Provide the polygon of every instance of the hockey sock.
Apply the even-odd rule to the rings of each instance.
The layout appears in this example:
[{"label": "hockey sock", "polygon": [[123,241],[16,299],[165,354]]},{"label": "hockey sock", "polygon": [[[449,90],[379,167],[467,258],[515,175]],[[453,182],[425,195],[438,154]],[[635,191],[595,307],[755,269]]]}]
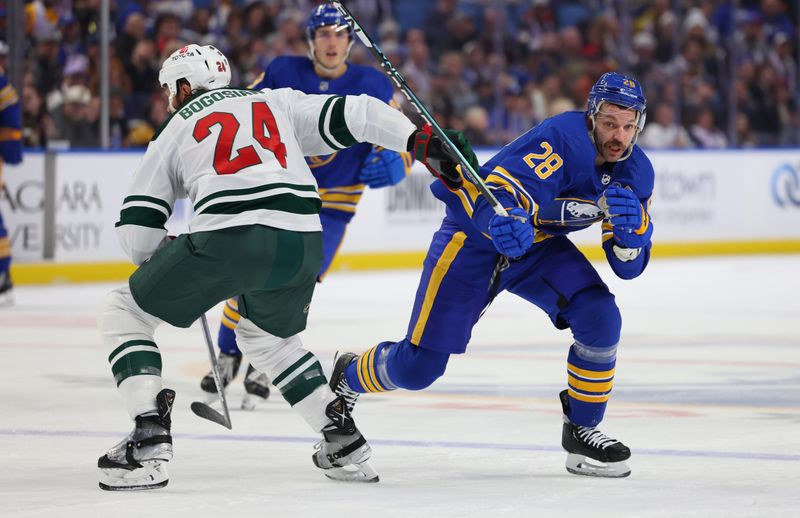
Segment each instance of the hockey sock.
[{"label": "hockey sock", "polygon": [[444,373],[449,356],[447,353],[424,349],[412,344],[407,339],[400,342],[383,342],[360,355],[357,360],[349,365],[346,370],[347,381],[351,388],[358,392],[380,392],[403,388],[409,390],[420,390],[429,386]]},{"label": "hockey sock", "polygon": [[108,358],[116,384],[131,418],[155,410],[155,397],[162,388],[161,373],[162,364],[160,352],[154,342],[146,340],[132,340],[124,343],[112,351]]},{"label": "hockey sock", "polygon": [[237,299],[228,299],[225,304],[218,335],[218,346],[221,352],[231,355],[240,355],[241,353],[237,345],[235,333],[235,329],[240,319],[238,308]]},{"label": "hockey sock", "polygon": [[582,426],[591,427],[597,426],[602,420],[612,388],[615,369],[615,357],[611,362],[600,363],[586,360],[580,357],[581,344],[575,343],[570,349],[567,368],[568,374],[568,393],[571,413],[568,417],[572,423]]}]

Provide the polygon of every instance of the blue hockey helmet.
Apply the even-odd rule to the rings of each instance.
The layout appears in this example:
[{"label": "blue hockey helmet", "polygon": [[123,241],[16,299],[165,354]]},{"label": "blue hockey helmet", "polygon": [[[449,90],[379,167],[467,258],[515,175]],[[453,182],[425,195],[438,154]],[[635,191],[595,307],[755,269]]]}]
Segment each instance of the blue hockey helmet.
[{"label": "blue hockey helmet", "polygon": [[589,94],[586,113],[591,123],[590,135],[594,141],[595,118],[604,103],[614,104],[626,108],[633,109],[636,113],[636,122],[637,130],[629,149],[620,160],[626,159],[632,151],[639,134],[644,127],[646,116],[646,100],[640,83],[635,78],[614,72],[607,72],[601,76],[591,89]]},{"label": "blue hockey helmet", "polygon": [[317,29],[324,26],[345,27],[350,38],[353,38],[352,29],[341,14],[333,4],[323,4],[316,7],[312,12],[308,20],[307,27],[307,38],[312,42]]}]

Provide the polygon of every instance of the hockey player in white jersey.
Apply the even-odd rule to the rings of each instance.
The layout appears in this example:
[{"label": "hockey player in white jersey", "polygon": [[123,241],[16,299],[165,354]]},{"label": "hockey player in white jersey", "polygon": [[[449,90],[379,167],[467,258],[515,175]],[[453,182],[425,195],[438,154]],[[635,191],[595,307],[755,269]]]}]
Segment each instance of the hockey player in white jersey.
[{"label": "hockey player in white jersey", "polygon": [[[111,292],[104,300],[98,320],[114,379],[135,427],[131,433],[99,459],[100,487],[107,490],[153,489],[168,484],[166,464],[172,458],[171,413],[175,392],[162,386],[162,359],[153,337],[155,328],[163,322],[186,328],[219,302],[238,295],[241,320],[236,331],[239,345],[257,369],[269,375],[286,400],[322,438],[311,460],[332,479],[373,482],[379,478],[368,463],[372,449],[357,429],[342,398],[332,392],[315,355],[304,349],[298,334],[304,327],[322,258],[319,193],[304,156],[329,154],[359,142],[370,142],[395,151],[408,151],[420,133],[404,115],[380,101],[366,96],[307,95],[291,89],[254,91],[229,88],[230,76],[227,58],[214,47],[193,45],[178,50],[165,61],[158,75],[173,112],[151,141],[141,163],[134,174],[116,226],[122,247],[135,264],[140,265],[126,285]],[[177,197],[190,197],[195,213],[188,233],[172,239],[164,227]],[[425,160],[437,159],[432,144]]]}]

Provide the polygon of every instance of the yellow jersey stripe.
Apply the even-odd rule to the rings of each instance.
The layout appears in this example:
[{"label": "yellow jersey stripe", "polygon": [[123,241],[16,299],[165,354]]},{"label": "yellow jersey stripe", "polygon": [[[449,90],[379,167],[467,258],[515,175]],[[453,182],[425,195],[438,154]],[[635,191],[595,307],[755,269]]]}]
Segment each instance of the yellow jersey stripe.
[{"label": "yellow jersey stripe", "polygon": [[421,309],[411,337],[412,344],[419,344],[424,331],[431,310],[442,281],[459,252],[462,248],[467,236],[464,232],[459,231],[454,234],[444,250],[433,270],[425,294]]},{"label": "yellow jersey stripe", "polygon": [[568,384],[578,390],[592,392],[605,393],[611,391],[613,384],[613,380],[602,382],[592,382],[580,380],[569,374],[568,379]]},{"label": "yellow jersey stripe", "polygon": [[364,184],[356,184],[351,186],[343,186],[332,188],[319,188],[318,191],[321,196],[327,193],[356,193],[362,194],[365,186]]},{"label": "yellow jersey stripe", "polygon": [[237,322],[240,320],[240,316],[237,310],[232,308],[227,305],[226,305],[223,310],[223,314],[227,317],[231,319],[232,321]]},{"label": "yellow jersey stripe", "polygon": [[493,182],[503,184],[507,186],[506,190],[512,189],[509,192],[519,201],[520,201],[525,209],[529,214],[533,214],[539,208],[533,198],[525,189],[520,181],[501,166],[497,166],[493,169],[493,173],[487,177],[487,183]]},{"label": "yellow jersey stripe", "polygon": [[362,354],[359,359],[358,370],[359,379],[363,387],[370,392],[377,392],[377,388],[373,385],[371,380],[369,377],[369,364],[371,360],[371,354],[372,350],[369,350]]},{"label": "yellow jersey stripe", "polygon": [[341,202],[358,203],[362,197],[361,193],[354,194],[336,193],[326,193],[320,196],[323,202]]},{"label": "yellow jersey stripe", "polygon": [[586,379],[600,381],[604,381],[613,378],[615,371],[615,369],[604,371],[594,371],[579,368],[568,362],[567,368],[569,373]]},{"label": "yellow jersey stripe", "polygon": [[354,213],[357,208],[353,205],[349,205],[341,203],[322,203],[322,208],[328,209],[337,210],[344,212]]},{"label": "yellow jersey stripe", "polygon": [[235,322],[225,315],[221,318],[221,325],[231,330],[235,330],[239,322]]},{"label": "yellow jersey stripe", "polygon": [[0,130],[0,141],[18,141],[22,139],[22,131],[16,128],[2,127]]},{"label": "yellow jersey stripe", "polygon": [[602,403],[607,402],[610,398],[610,394],[608,394],[597,396],[591,396],[587,395],[577,392],[570,388],[568,388],[568,395],[580,401],[590,403]]},{"label": "yellow jersey stripe", "polygon": [[371,380],[377,391],[381,392],[385,392],[386,390],[379,382],[378,378],[375,372],[375,356],[378,346],[375,346],[369,351],[368,374]]}]

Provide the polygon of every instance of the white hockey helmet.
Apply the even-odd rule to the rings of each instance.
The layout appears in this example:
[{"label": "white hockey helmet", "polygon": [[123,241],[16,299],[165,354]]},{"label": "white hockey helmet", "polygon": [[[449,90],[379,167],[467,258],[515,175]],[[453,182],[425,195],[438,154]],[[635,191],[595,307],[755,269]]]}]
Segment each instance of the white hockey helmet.
[{"label": "white hockey helmet", "polygon": [[169,112],[174,111],[173,100],[178,91],[177,81],[184,78],[189,84],[193,92],[200,90],[208,90],[230,86],[231,76],[229,62],[222,52],[210,45],[202,46],[195,44],[189,44],[174,52],[164,61],[159,73],[159,84],[169,87]]}]

